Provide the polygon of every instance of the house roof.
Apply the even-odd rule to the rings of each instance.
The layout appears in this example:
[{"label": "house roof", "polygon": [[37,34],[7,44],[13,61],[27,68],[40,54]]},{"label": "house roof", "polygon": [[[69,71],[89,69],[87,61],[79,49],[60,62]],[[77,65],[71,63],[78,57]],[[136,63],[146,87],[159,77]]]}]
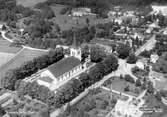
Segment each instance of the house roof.
[{"label": "house roof", "polygon": [[42,77],[38,80],[40,80],[44,81],[48,83],[52,83],[53,81],[53,79],[49,77]]},{"label": "house roof", "polygon": [[80,64],[80,60],[74,57],[70,57],[66,58],[54,64],[53,64],[47,68],[53,75],[57,78],[65,73],[69,71]]}]

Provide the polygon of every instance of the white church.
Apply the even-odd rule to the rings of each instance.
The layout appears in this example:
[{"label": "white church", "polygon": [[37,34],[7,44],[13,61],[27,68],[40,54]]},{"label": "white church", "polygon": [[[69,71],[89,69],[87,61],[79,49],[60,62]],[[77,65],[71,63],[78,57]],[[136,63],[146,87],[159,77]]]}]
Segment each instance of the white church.
[{"label": "white church", "polygon": [[76,76],[82,71],[86,68],[85,66],[81,64],[81,48],[76,46],[76,44],[74,44],[70,49],[70,56],[65,58],[54,64],[53,64],[46,68],[41,72],[40,73],[40,78],[38,78],[37,83],[41,85],[43,85],[47,87],[51,90],[53,91],[57,89],[59,85],[65,81],[66,81]]}]

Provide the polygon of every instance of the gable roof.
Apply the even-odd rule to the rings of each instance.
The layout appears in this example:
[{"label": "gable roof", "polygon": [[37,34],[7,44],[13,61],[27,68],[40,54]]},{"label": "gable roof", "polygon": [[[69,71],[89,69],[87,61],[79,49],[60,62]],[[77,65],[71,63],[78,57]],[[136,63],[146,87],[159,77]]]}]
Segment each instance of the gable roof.
[{"label": "gable roof", "polygon": [[75,67],[79,65],[80,64],[80,60],[74,57],[67,57],[69,58],[64,58],[64,59],[54,64],[53,64],[47,68],[53,75],[57,78],[67,72],[71,70]]}]

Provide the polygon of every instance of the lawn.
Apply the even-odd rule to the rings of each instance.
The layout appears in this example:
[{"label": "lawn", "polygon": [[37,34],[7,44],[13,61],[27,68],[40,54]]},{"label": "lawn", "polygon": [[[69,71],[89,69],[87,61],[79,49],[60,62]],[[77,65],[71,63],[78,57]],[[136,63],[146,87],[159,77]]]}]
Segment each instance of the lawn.
[{"label": "lawn", "polygon": [[[140,88],[135,86],[135,84],[133,84],[124,80],[125,79],[120,79],[119,77],[115,77],[113,78],[112,78],[108,80],[104,83],[104,86],[108,87],[106,88],[111,88],[111,82],[112,84],[112,89],[126,94],[132,95],[137,97],[137,95],[138,97],[140,93],[141,94],[143,90]],[[129,91],[124,91],[125,86],[126,87],[129,86]]]},{"label": "lawn", "polygon": [[[81,100],[76,104],[71,107],[64,113],[66,117],[86,117],[84,116],[93,117],[105,117],[114,107],[118,98],[122,98],[121,97],[120,95],[116,94],[112,94],[112,100],[110,97],[110,92],[107,91],[99,88],[93,90],[91,90],[88,95]],[[128,98],[126,97],[122,97],[123,98],[127,100]],[[63,117],[63,115],[62,115],[59,117]]]},{"label": "lawn", "polygon": [[31,7],[41,2],[45,2],[47,0],[16,0],[17,2],[17,4],[22,5],[26,7]]},{"label": "lawn", "polygon": [[0,68],[1,66],[2,65],[4,64],[11,59],[14,55],[15,54],[8,53],[4,53],[0,52]]},{"label": "lawn", "polygon": [[106,23],[111,21],[109,18],[105,19],[97,19],[96,16],[92,15],[80,17],[78,17],[78,23],[76,26],[76,18],[75,18],[71,16],[66,15],[68,14],[62,15],[61,16],[60,12],[65,6],[66,8],[66,6],[55,4],[56,5],[52,5],[51,7],[55,13],[56,17],[54,20],[58,25],[59,23],[59,25],[62,30],[66,30],[71,28],[72,27],[76,27],[80,28],[85,26],[87,25],[86,22],[87,17],[89,19],[90,25],[94,25],[98,23]]},{"label": "lawn", "polygon": [[21,50],[21,48],[10,46],[12,44],[6,40],[3,40],[0,36],[0,52],[7,53],[13,53],[14,54]]},{"label": "lawn", "polygon": [[0,68],[0,72],[1,76],[0,77],[3,77],[5,74],[9,69],[13,69],[17,67],[18,67],[24,63],[33,59],[40,56],[45,54],[47,53],[46,51],[32,50],[30,50],[25,48],[23,49],[13,58],[8,62],[2,66]]}]

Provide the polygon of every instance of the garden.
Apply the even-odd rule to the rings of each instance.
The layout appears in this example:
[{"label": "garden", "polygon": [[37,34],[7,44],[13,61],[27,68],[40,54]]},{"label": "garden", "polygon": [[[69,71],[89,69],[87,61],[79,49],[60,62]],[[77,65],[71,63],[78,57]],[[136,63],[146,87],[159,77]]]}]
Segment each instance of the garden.
[{"label": "garden", "polygon": [[142,85],[141,82],[139,83],[136,82],[136,84],[134,80],[131,76],[127,75],[125,75],[125,77],[113,77],[106,81],[103,85],[108,88],[119,92],[122,93],[128,94],[136,97],[143,92],[143,90],[140,86]]},{"label": "garden", "polygon": [[67,111],[58,117],[103,117],[105,116],[114,108],[118,98],[123,98],[127,100],[128,98],[129,97],[124,97],[119,95],[119,94],[112,93],[112,95],[107,91],[103,89],[99,88],[88,91],[90,92],[89,93],[89,94],[76,104],[71,107],[70,107],[66,110]]},{"label": "garden", "polygon": [[142,116],[145,117],[166,117],[167,115],[167,106],[164,105],[161,101],[157,99],[155,95],[151,94],[148,94],[145,96],[146,102],[145,106],[146,104],[146,108],[150,109],[154,108],[155,110],[155,108],[158,109],[162,109],[162,112],[158,112],[146,113]]}]

